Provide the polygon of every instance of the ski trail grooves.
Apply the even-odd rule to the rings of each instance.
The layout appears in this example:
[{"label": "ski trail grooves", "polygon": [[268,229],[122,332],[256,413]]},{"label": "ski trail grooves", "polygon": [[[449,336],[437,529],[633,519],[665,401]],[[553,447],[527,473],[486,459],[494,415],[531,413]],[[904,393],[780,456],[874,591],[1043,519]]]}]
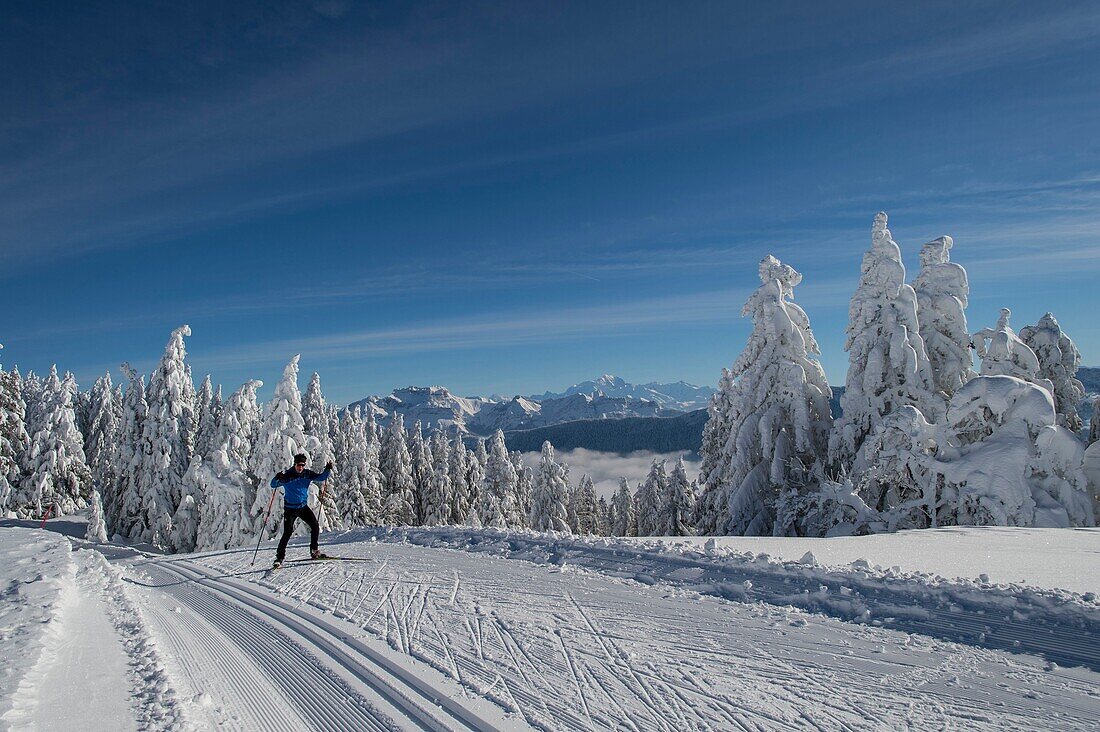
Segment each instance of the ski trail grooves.
[{"label": "ski trail grooves", "polygon": [[[312,730],[338,732],[350,729],[375,730],[393,730],[393,724],[365,699],[356,694],[342,681],[329,672],[305,649],[276,627],[206,588],[200,588],[190,583],[167,586],[167,592],[197,613],[235,645],[267,675],[267,679],[253,679],[255,685],[275,685],[279,696],[286,699]],[[185,579],[195,578],[170,562],[146,564],[146,569]],[[262,698],[251,701],[252,706],[264,704]],[[273,729],[294,727],[279,723]]]},{"label": "ski trail grooves", "polygon": [[[231,580],[218,581],[213,573],[191,562],[173,562],[168,569],[181,575],[203,582],[203,587],[227,598],[237,611],[264,625],[252,612],[287,629],[296,637],[304,638],[319,649],[325,657],[345,668],[359,681],[400,712],[398,719],[410,721],[424,730],[494,730],[499,728],[488,719],[447,697],[446,693],[432,686],[412,671],[393,661],[360,640],[349,635],[350,630],[344,630],[329,622],[244,583]],[[364,727],[346,726],[341,729],[359,729]]]}]

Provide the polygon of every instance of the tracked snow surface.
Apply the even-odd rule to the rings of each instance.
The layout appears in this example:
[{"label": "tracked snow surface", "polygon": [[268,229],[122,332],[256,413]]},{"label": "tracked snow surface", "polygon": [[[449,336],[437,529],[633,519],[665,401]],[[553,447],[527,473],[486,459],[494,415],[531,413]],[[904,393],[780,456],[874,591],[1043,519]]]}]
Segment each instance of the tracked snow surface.
[{"label": "tracked snow surface", "polygon": [[[8,520],[0,531],[0,627],[5,671],[0,676],[0,726],[16,729],[442,730],[949,729],[1094,729],[1100,714],[1100,603],[1096,598],[1100,530],[915,531],[843,540],[665,539],[585,539],[520,531],[456,528],[363,529],[323,535],[324,550],[347,560],[305,562],[306,547],[296,540],[281,571],[266,572],[273,548],[265,544],[254,567],[251,548],[168,556],[84,541],[82,526],[70,518],[48,524],[70,538]],[[1011,571],[1012,557],[1042,556]]]}]

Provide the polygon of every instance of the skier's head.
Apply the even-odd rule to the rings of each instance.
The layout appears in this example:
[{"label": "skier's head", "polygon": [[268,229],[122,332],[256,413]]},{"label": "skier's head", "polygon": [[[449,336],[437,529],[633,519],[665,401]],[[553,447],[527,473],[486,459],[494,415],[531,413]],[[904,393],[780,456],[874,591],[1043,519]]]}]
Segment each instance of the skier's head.
[{"label": "skier's head", "polygon": [[307,458],[305,454],[300,453],[294,456],[294,470],[300,473],[305,469],[307,462]]}]

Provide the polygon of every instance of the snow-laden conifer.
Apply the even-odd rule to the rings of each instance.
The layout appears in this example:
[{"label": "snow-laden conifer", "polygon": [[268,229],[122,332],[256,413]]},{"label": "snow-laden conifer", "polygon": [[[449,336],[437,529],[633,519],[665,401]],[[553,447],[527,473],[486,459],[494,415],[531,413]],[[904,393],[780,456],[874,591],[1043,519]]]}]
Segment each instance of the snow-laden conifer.
[{"label": "snow-laden conifer", "polygon": [[588,474],[584,474],[572,496],[573,514],[575,522],[574,531],[580,535],[594,535],[598,533],[599,521],[599,508],[592,479]]},{"label": "snow-laden conifer", "polygon": [[32,371],[28,371],[22,381],[22,396],[25,406],[25,426],[28,433],[31,437],[39,430],[44,418],[44,411],[42,401],[43,380]]},{"label": "snow-laden conifer", "polygon": [[532,500],[533,470],[524,464],[522,454],[518,451],[511,451],[510,457],[517,476],[516,493],[517,510],[519,523],[516,527],[526,527],[531,510]]},{"label": "snow-laden conifer", "polygon": [[0,369],[0,517],[5,517],[14,512],[16,496],[23,477],[21,460],[29,445],[30,439],[26,429],[25,418],[25,404],[22,398],[22,379],[17,369],[6,371]]},{"label": "snow-laden conifer", "polygon": [[964,525],[1035,526],[1044,527],[1094,526],[1095,514],[1082,466],[1082,445],[1070,431],[1058,425],[1053,398],[1048,389],[1018,378],[998,375],[975,378],[957,392],[951,402],[934,468],[943,487],[941,501],[948,510],[951,522]]},{"label": "snow-laden conifer", "polygon": [[537,531],[554,531],[569,532],[564,496],[568,486],[562,466],[555,460],[554,449],[550,441],[543,441],[540,460],[534,476],[532,491],[532,505],[529,521],[530,528]]},{"label": "snow-laden conifer", "polygon": [[598,500],[598,512],[597,535],[602,536],[611,536],[611,508],[609,503],[604,496],[600,496]]},{"label": "snow-laden conifer", "polygon": [[[523,520],[520,516],[516,493],[518,478],[516,471],[506,447],[503,433],[499,428],[489,440],[483,492],[490,492],[494,500],[487,502],[483,500],[482,505],[487,507],[491,511],[493,505],[500,512],[505,527],[518,527],[523,525]],[[495,522],[488,520],[484,512],[481,517],[484,526],[496,526]]]},{"label": "snow-laden conifer", "polygon": [[[919,327],[916,293],[906,282],[900,249],[889,232],[886,213],[880,212],[875,218],[872,229],[872,247],[864,254],[859,285],[850,302],[846,347],[849,354],[849,366],[841,403],[844,415],[836,422],[829,446],[830,461],[835,468],[851,467],[865,439],[886,414],[902,405],[914,405],[931,420],[941,417],[945,410],[943,400],[936,395],[932,371]],[[860,473],[864,466],[855,464],[853,472]]]},{"label": "snow-laden conifer", "polygon": [[453,524],[466,525],[470,521],[471,507],[467,450],[461,435],[457,434],[454,438],[450,454],[449,467],[449,474],[453,499],[451,512]]},{"label": "snow-laden conifer", "polygon": [[1084,425],[1078,413],[1078,406],[1085,397],[1084,385],[1076,377],[1081,359],[1080,353],[1072,340],[1061,329],[1053,314],[1048,312],[1033,326],[1027,326],[1020,330],[1019,337],[1036,355],[1039,364],[1038,377],[1051,381],[1059,425],[1077,433]]},{"label": "snow-laden conifer", "polygon": [[414,525],[416,521],[416,511],[411,459],[406,441],[403,419],[401,413],[395,413],[382,441],[381,470],[385,482],[382,510],[382,523],[389,525]]},{"label": "snow-laden conifer", "polygon": [[207,493],[207,487],[203,469],[205,461],[201,455],[193,455],[182,482],[180,503],[172,518],[172,527],[171,546],[175,552],[194,552],[196,547],[201,517],[200,512]]},{"label": "snow-laden conifer", "polygon": [[119,496],[115,491],[118,481],[117,475],[119,454],[121,405],[115,402],[116,394],[108,371],[95,382],[91,391],[90,409],[91,414],[85,439],[85,453],[86,461],[95,484],[99,486],[105,517],[117,516]]},{"label": "snow-laden conifer", "polygon": [[432,436],[429,443],[433,473],[422,502],[424,509],[424,525],[433,526],[446,525],[452,523],[451,509],[453,500],[449,469],[450,449],[446,436],[440,431],[436,431]]},{"label": "snow-laden conifer", "polygon": [[[709,450],[718,445],[718,456],[703,455],[707,466],[700,519],[701,530],[756,535],[789,532],[789,516],[777,522],[779,504],[789,504],[791,495],[810,489],[805,476],[806,469],[824,458],[831,421],[829,402],[830,391],[823,369],[815,357],[820,353],[805,311],[793,302],[793,288],[801,282],[801,274],[769,255],[759,265],[760,287],[752,294],[741,312],[752,317],[753,329],[746,346],[722,381],[727,394],[712,404],[729,405],[726,415],[712,411],[711,422],[726,433],[713,435]],[[708,510],[720,510],[721,520],[705,515]],[[638,514],[639,532],[644,518]]]},{"label": "snow-laden conifer", "polygon": [[343,455],[338,463],[336,500],[337,508],[345,526],[350,528],[366,526],[376,521],[380,505],[381,488],[377,465],[371,466],[368,456],[368,445],[361,410],[358,405],[351,409],[346,409],[341,418],[341,433],[337,443],[341,446],[338,451]]},{"label": "snow-laden conifer", "polygon": [[250,471],[255,481],[255,498],[250,510],[255,534],[261,533],[265,514],[271,499],[270,481],[278,473],[290,466],[296,454],[307,452],[307,436],[304,430],[301,396],[297,385],[300,355],[295,355],[286,366],[272,398],[268,403],[250,457]]},{"label": "snow-laden conifer", "polygon": [[935,388],[947,399],[959,388],[974,376],[971,354],[971,343],[965,312],[968,302],[969,288],[966,270],[960,265],[949,260],[953,244],[952,236],[943,236],[923,245],[920,254],[921,269],[913,284],[917,299],[917,310],[920,334],[924,342],[931,368]]},{"label": "snow-laden conifer", "polygon": [[734,377],[730,369],[724,367],[715,393],[711,396],[708,406],[708,419],[705,424],[702,437],[700,474],[704,487],[702,494],[698,498],[694,516],[694,523],[701,535],[714,535],[724,531],[728,515],[728,502],[730,487],[727,475],[730,465],[725,446],[732,432],[730,420],[732,414],[730,399],[735,394]]},{"label": "snow-laden conifer", "polygon": [[1039,362],[1035,352],[1020,339],[1010,325],[1011,309],[1002,308],[996,327],[983,329],[974,334],[975,351],[981,360],[980,372],[982,376],[1010,376],[1037,383],[1053,392],[1053,384],[1045,385],[1039,382]]},{"label": "snow-laden conifer", "polygon": [[160,547],[170,548],[173,534],[172,525],[173,516],[180,503],[183,478],[189,466],[194,419],[193,386],[185,361],[186,353],[184,338],[191,335],[190,327],[184,325],[172,332],[163,355],[150,378],[146,396],[148,411],[143,425],[142,448],[143,461],[137,476],[146,515],[146,532],[140,539]]},{"label": "snow-laden conifer", "polygon": [[664,461],[654,459],[649,473],[646,479],[639,488],[635,496],[635,511],[638,536],[656,536],[660,530],[660,498],[667,489],[667,477]]},{"label": "snow-laden conifer", "polygon": [[204,495],[199,510],[196,549],[202,551],[231,548],[247,543],[254,533],[250,509],[254,501],[255,487],[248,471],[253,443],[261,422],[260,408],[257,403],[256,390],[263,385],[258,379],[246,382],[225,402],[213,448],[207,458],[202,460],[196,479],[200,481]]},{"label": "snow-laden conifer", "polygon": [[[303,430],[311,447],[312,469],[320,473],[329,462],[336,464],[335,448],[331,437],[327,406],[321,388],[319,375],[314,371],[302,401]],[[316,513],[321,531],[335,530],[345,527],[345,521],[336,495],[344,490],[344,486],[330,479],[321,485],[317,493]]]},{"label": "snow-laden conifer", "polygon": [[128,385],[123,399],[115,489],[117,504],[113,501],[114,508],[107,514],[109,531],[120,534],[127,539],[141,542],[148,531],[144,507],[144,497],[139,476],[144,460],[142,437],[148,410],[145,394],[144,377],[136,372],[128,363],[122,363],[121,369],[128,379]]},{"label": "snow-laden conifer", "polygon": [[89,513],[85,536],[85,540],[98,543],[106,543],[108,539],[108,535],[107,528],[104,516],[104,511],[102,499],[98,490],[93,489],[88,502]]},{"label": "snow-laden conifer", "polygon": [[415,500],[417,523],[424,523],[428,508],[427,502],[434,476],[432,458],[423,434],[422,424],[418,419],[409,434],[408,441],[408,447],[411,463],[411,472],[413,479],[413,493]]},{"label": "snow-laden conifer", "polygon": [[181,382],[182,396],[180,400],[182,413],[181,418],[182,432],[186,458],[188,462],[194,453],[195,443],[199,426],[197,406],[197,393],[190,365],[184,362],[184,377]]},{"label": "snow-laden conifer", "polygon": [[75,380],[67,373],[63,380],[58,378],[56,367],[52,367],[49,376],[43,385],[40,400],[43,410],[39,429],[31,438],[23,463],[24,479],[16,502],[16,513],[23,518],[40,517],[48,511],[54,516],[71,514],[84,508],[91,488],[91,474],[85,462],[81,436],[76,426],[73,404],[77,391]]},{"label": "snow-laden conifer", "polygon": [[466,463],[467,471],[467,479],[466,483],[468,491],[470,508],[466,523],[471,526],[477,528],[482,526],[481,519],[481,500],[485,473],[484,468],[488,458],[484,438],[478,438],[473,450],[468,451]]},{"label": "snow-laden conifer", "polygon": [[217,437],[219,422],[223,408],[222,392],[220,384],[215,391],[211,382],[211,378],[208,374],[204,379],[197,395],[196,416],[197,426],[193,454],[207,458],[214,448]]},{"label": "snow-laden conifer", "polygon": [[93,395],[92,390],[82,391],[78,389],[73,401],[74,406],[75,424],[82,437],[82,441],[86,443],[89,431],[93,406],[92,407]]},{"label": "snow-laden conifer", "polygon": [[694,533],[691,524],[692,514],[696,501],[693,485],[688,478],[684,461],[681,455],[670,474],[660,501],[660,512],[658,522],[659,534],[667,536],[689,536]]},{"label": "snow-laden conifer", "polygon": [[636,525],[633,498],[626,477],[621,477],[618,489],[613,497],[611,507],[611,536],[636,536]]},{"label": "snow-laden conifer", "polygon": [[868,506],[879,513],[887,531],[902,529],[936,527],[945,522],[951,523],[950,512],[945,514],[932,465],[936,448],[936,429],[917,408],[907,405],[895,410],[885,417],[866,440],[864,451],[868,467],[860,478],[858,492]]}]

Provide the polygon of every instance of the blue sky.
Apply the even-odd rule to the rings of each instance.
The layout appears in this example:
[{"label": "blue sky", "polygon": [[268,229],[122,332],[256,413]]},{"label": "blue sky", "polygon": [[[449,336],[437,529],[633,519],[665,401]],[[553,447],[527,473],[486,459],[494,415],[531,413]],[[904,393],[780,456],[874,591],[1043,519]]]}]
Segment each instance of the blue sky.
[{"label": "blue sky", "polygon": [[1095,3],[358,3],[324,0],[313,3],[7,3],[0,33],[0,274],[4,365],[44,371],[54,361],[86,384],[124,359],[151,370],[172,328],[190,323],[189,353],[196,376],[209,372],[230,391],[247,377],[273,384],[289,356],[301,351],[304,372],[318,370],[329,398],[342,402],[412,384],[442,384],[465,394],[542,392],[611,371],[635,382],[680,379],[712,385],[742,347],[750,325],[738,317],[761,257],[771,252],[805,274],[796,298],[809,312],[831,382],[843,383],[845,316],[875,211],[886,210],[913,277],[921,243],[947,232],[971,278],[970,330],[993,324],[1000,306],[1012,307],[1017,329],[1051,309],[1082,350],[1086,364],[1100,365],[1096,288],[1100,264],[1100,6]]}]

